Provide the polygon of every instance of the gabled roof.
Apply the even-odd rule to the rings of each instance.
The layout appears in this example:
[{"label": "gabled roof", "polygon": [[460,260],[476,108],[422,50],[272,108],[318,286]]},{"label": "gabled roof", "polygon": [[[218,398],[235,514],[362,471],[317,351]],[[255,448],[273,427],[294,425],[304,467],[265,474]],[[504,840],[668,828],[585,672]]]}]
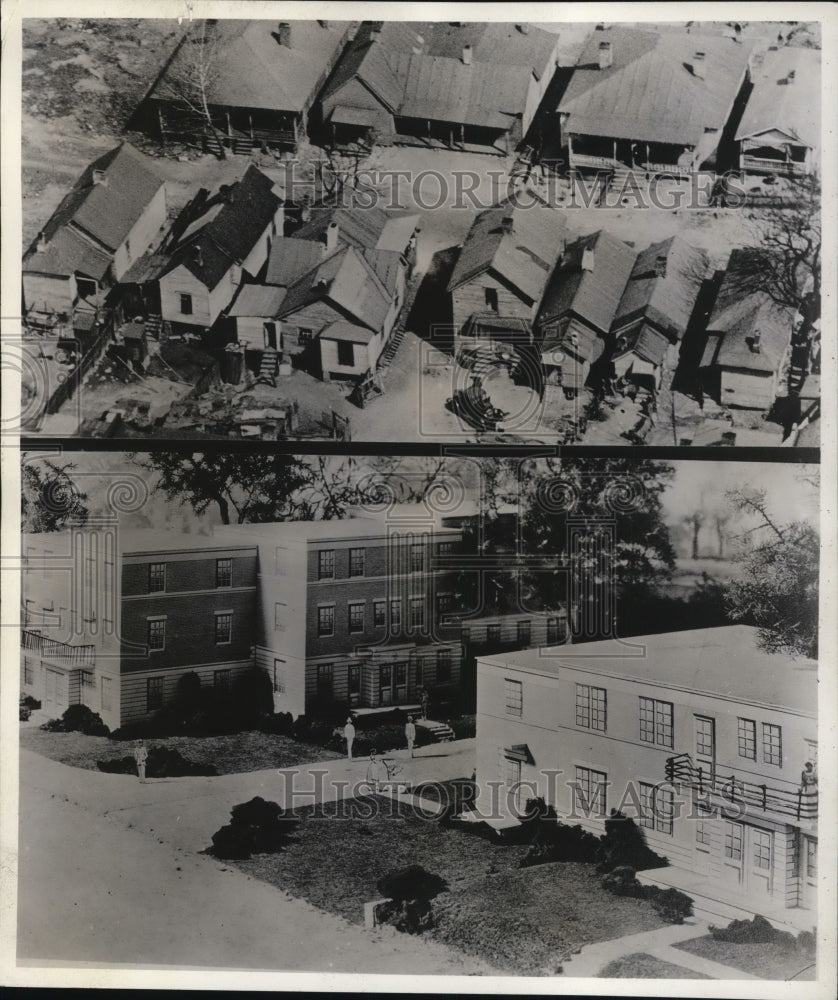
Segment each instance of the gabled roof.
[{"label": "gabled roof", "polygon": [[[555,264],[562,250],[566,227],[563,217],[555,210],[546,206],[516,205],[508,201],[482,212],[474,222],[460,252],[448,285],[448,292],[452,291],[490,269],[531,302],[538,303]],[[512,218],[512,233],[504,232],[503,222],[505,218]]]},{"label": "gabled roof", "polygon": [[[164,183],[151,167],[147,158],[129,143],[124,142],[90,164],[61,203],[43,229],[48,248],[38,252],[36,240],[24,254],[24,270],[42,273],[71,273],[78,271],[97,278],[104,274],[113,253],[118,249]],[[103,174],[101,183],[94,183],[94,172]],[[101,268],[102,261],[107,259],[107,263]],[[68,234],[69,228],[77,231]]]},{"label": "gabled roof", "polygon": [[350,320],[378,333],[382,328],[391,304],[389,297],[372,267],[361,252],[351,247],[343,247],[324,260],[290,287],[279,311],[281,317],[289,316],[319,301],[331,306]]},{"label": "gabled roof", "polygon": [[[319,21],[307,20],[291,21],[291,47],[279,44],[276,20],[229,20],[223,19],[207,28],[212,61],[208,94],[210,105],[300,112],[313,97],[324,68],[337,54],[349,26],[348,22],[329,22],[326,28]],[[178,82],[196,62],[194,55],[200,30],[196,27],[183,41],[148,95],[153,99],[171,100],[178,88]]]},{"label": "gabled roof", "polygon": [[[668,239],[651,245],[638,255],[615,315],[613,326],[617,329],[622,322],[636,315],[641,316],[680,339],[684,335],[707,268],[706,254],[676,235]],[[656,264],[659,258],[665,259],[665,276],[656,273]]]},{"label": "gabled roof", "polygon": [[820,51],[811,49],[784,47],[767,51],[752,72],[753,87],[735,137],[738,140],[755,137],[767,131],[776,129],[813,148],[819,148],[821,123],[820,76]]},{"label": "gabled roof", "polygon": [[657,330],[641,320],[635,327],[620,335],[620,340],[625,342],[618,344],[613,354],[614,359],[630,353],[657,366],[661,365],[670,344],[669,340]]},{"label": "gabled roof", "polygon": [[228,311],[228,315],[234,317],[258,317],[271,318],[277,316],[287,291],[283,288],[267,285],[247,284],[241,286],[235,299]]},{"label": "gabled roof", "polygon": [[[677,31],[654,32],[635,28],[610,27],[602,31],[594,31],[580,56],[568,87],[558,107],[558,112],[571,116],[564,129],[567,133],[612,137],[696,146],[708,129],[721,133],[748,67],[749,47],[720,36]],[[612,66],[599,69],[599,45],[610,41],[612,48]],[[696,51],[704,51],[705,71],[702,79],[692,71]]]},{"label": "gabled roof", "polygon": [[[538,319],[539,324],[549,323],[569,313],[575,314],[604,334],[609,331],[636,258],[635,251],[623,242],[601,230],[577,240],[568,246],[559,267],[555,270],[543,297]],[[585,250],[593,252],[593,270],[583,270],[582,266]]]},{"label": "gabled roof", "polygon": [[289,286],[314,267],[323,255],[321,246],[313,241],[292,237],[277,237],[273,242],[268,260],[264,284],[278,286]]},{"label": "gabled roof", "polygon": [[[502,46],[496,42],[494,48],[488,39],[481,47],[484,57],[477,57],[473,48],[471,65],[462,62],[462,44],[454,45],[443,33],[437,34],[429,24],[383,23],[378,34],[362,31],[339,64],[323,95],[324,100],[335,94],[352,79],[358,79],[392,114],[502,129],[510,129],[515,117],[524,112],[535,63],[542,62],[536,72],[541,73],[549,53],[524,59],[517,46],[511,46],[517,54],[511,59],[504,57]],[[491,37],[492,30],[483,25],[474,27],[473,37]],[[551,43],[550,52],[555,45],[555,37],[543,32]],[[543,44],[534,37],[538,48]]]},{"label": "gabled roof", "polygon": [[346,321],[336,321],[327,325],[320,333],[320,338],[346,342],[368,344],[375,335],[373,331]]},{"label": "gabled roof", "polygon": [[[749,253],[747,247],[733,251],[712,312],[707,325],[708,339],[710,343],[717,337],[717,346],[712,358],[701,362],[747,369],[757,372],[776,372],[791,337],[794,310],[775,304],[764,292],[743,293],[741,272]],[[751,348],[754,336],[758,331],[760,335],[760,351],[756,354]]]},{"label": "gabled roof", "polygon": [[273,181],[251,164],[241,179],[205,203],[198,220],[193,221],[171,255],[165,271],[169,271],[178,266],[184,266],[209,289],[214,288],[233,264],[239,264],[247,257],[274,217],[283,201],[273,191]]},{"label": "gabled roof", "polygon": [[336,223],[338,228],[338,241],[342,244],[359,248],[372,249],[377,248],[391,222],[401,219],[408,220],[405,224],[410,231],[405,234],[405,247],[415,227],[419,216],[415,214],[394,216],[377,206],[373,205],[369,207],[317,206],[311,209],[312,218],[295,232],[295,239],[313,241],[324,240],[330,225]]}]

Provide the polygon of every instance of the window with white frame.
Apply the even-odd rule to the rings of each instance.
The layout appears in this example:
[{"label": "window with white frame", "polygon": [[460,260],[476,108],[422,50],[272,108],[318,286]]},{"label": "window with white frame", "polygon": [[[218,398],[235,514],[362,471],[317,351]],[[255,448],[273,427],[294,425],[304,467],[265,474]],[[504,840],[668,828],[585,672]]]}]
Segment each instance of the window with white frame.
[{"label": "window with white frame", "polygon": [[349,633],[361,633],[364,631],[365,605],[363,602],[355,602],[348,605],[348,629]]},{"label": "window with white frame", "polygon": [[640,697],[640,737],[641,741],[654,744],[669,749],[673,748],[673,704],[645,697]]},{"label": "window with white frame", "polygon": [[653,831],[670,835],[673,833],[674,806],[674,793],[672,789],[663,788],[653,784],[639,782],[639,794],[641,813],[640,819],[642,827]]},{"label": "window with white frame", "polygon": [[219,611],[214,613],[215,623],[215,644],[231,644],[232,634],[233,611],[224,611]]},{"label": "window with white frame", "polygon": [[330,579],[334,578],[335,572],[335,554],[334,550],[322,550],[318,552],[318,579]]},{"label": "window with white frame", "polygon": [[164,695],[164,677],[147,677],[147,712],[155,711],[162,708]]},{"label": "window with white frame", "polygon": [[710,851],[711,841],[712,808],[705,803],[697,803],[697,815],[695,825],[695,839],[697,849],[705,853]]},{"label": "window with white frame", "polygon": [[287,603],[283,602],[275,602],[275,631],[284,631],[287,626]]},{"label": "window with white frame", "polygon": [[322,637],[326,636],[330,636],[334,634],[334,605],[320,605],[317,610],[317,622],[318,636]]},{"label": "window with white frame", "polygon": [[166,637],[166,618],[162,617],[147,619],[147,644],[150,651],[160,651],[165,649]]},{"label": "window with white frame", "polygon": [[409,606],[410,610],[410,624],[412,628],[423,628],[425,620],[425,602],[424,597],[411,597]]},{"label": "window with white frame", "polygon": [[410,568],[412,572],[420,572],[424,570],[425,566],[425,545],[421,544],[412,544],[410,552]]},{"label": "window with white frame", "polygon": [[351,548],[349,551],[349,577],[363,577],[365,574],[365,548]]},{"label": "window with white frame", "polygon": [[763,761],[768,764],[780,767],[782,766],[782,739],[781,726],[768,723],[763,723],[762,729],[763,739]]},{"label": "window with white frame", "polygon": [[165,562],[155,562],[149,564],[148,571],[148,592],[152,593],[165,591],[166,587],[166,566]]},{"label": "window with white frame", "polygon": [[589,815],[604,816],[606,807],[607,774],[584,766],[575,765],[574,797],[576,810]]},{"label": "window with white frame", "polygon": [[402,603],[400,598],[393,598],[390,602],[390,619],[391,629],[395,630],[401,627],[401,609]]},{"label": "window with white frame", "polygon": [[522,682],[507,677],[504,682],[505,692],[505,708],[506,714],[518,717],[522,716],[523,701]]},{"label": "window with white frame", "polygon": [[232,586],[232,558],[221,558],[216,560],[216,588],[228,588]]},{"label": "window with white frame", "polygon": [[737,721],[738,727],[737,742],[738,740],[738,753],[740,757],[752,760],[756,760],[756,722],[753,720],[739,717]]},{"label": "window with white frame", "polygon": [[606,689],[584,684],[576,684],[576,724],[581,727],[591,729],[596,731],[605,732],[607,724],[607,710]]},{"label": "window with white frame", "polygon": [[382,599],[373,600],[373,624],[375,628],[381,628],[386,627],[386,601]]}]

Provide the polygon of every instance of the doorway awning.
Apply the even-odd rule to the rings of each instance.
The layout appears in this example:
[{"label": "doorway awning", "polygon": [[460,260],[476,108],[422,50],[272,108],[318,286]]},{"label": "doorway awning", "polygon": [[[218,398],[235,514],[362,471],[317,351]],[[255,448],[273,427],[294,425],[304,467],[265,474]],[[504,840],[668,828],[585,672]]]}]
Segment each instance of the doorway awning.
[{"label": "doorway awning", "polygon": [[503,752],[506,759],[512,760],[524,764],[534,765],[535,761],[527,744],[520,744],[505,748]]}]

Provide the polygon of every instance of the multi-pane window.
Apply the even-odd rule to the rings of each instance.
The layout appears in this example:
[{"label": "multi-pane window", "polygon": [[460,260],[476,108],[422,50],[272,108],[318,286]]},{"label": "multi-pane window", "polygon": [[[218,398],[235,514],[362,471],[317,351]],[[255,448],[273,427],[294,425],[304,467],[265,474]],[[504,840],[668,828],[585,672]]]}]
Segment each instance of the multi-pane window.
[{"label": "multi-pane window", "polygon": [[645,742],[672,749],[673,745],[673,704],[644,697],[640,697],[640,739]]},{"label": "multi-pane window", "polygon": [[412,544],[410,552],[410,568],[412,572],[420,572],[424,570],[425,566],[425,548],[423,544]]},{"label": "multi-pane window", "polygon": [[738,718],[738,752],[740,757],[756,760],[756,724],[754,720],[742,718]]},{"label": "multi-pane window", "polygon": [[425,602],[423,597],[410,597],[410,625],[414,628],[420,628],[424,626]]},{"label": "multi-pane window", "polygon": [[725,821],[724,848],[724,854],[726,858],[737,861],[741,861],[743,848],[743,827],[737,823]]},{"label": "multi-pane window", "polygon": [[350,603],[348,606],[348,631],[351,633],[359,633],[364,631],[365,607],[365,603]]},{"label": "multi-pane window", "polygon": [[232,627],[233,613],[224,611],[215,613],[215,644],[227,644],[231,642],[232,634]]},{"label": "multi-pane window", "polygon": [[817,878],[817,853],[818,841],[811,838],[806,838],[806,874],[808,878]]},{"label": "multi-pane window", "polygon": [[351,548],[349,554],[349,577],[363,577],[365,573],[365,548]]},{"label": "multi-pane window", "polygon": [[334,550],[322,550],[318,552],[318,579],[330,579],[334,578],[335,572],[335,554]]},{"label": "multi-pane window", "polygon": [[227,588],[232,586],[232,558],[221,558],[216,560],[216,588]]},{"label": "multi-pane window", "polygon": [[440,542],[438,548],[438,554],[442,557],[453,555],[454,551],[454,542]]},{"label": "multi-pane window", "polygon": [[704,851],[709,851],[711,843],[711,828],[712,814],[711,807],[703,803],[698,803],[697,815],[695,830],[695,838],[698,849]]},{"label": "multi-pane window", "polygon": [[494,646],[500,644],[501,632],[500,624],[491,624],[487,626],[487,643]]},{"label": "multi-pane window", "polygon": [[165,648],[166,628],[166,620],[162,618],[154,618],[147,621],[147,643],[149,650],[154,651],[162,650]]},{"label": "multi-pane window", "polygon": [[576,725],[605,733],[607,724],[607,710],[606,689],[582,684],[576,684]]},{"label": "multi-pane window", "polygon": [[519,681],[511,679],[505,679],[505,700],[506,714],[521,717],[522,713],[523,702],[522,683]]},{"label": "multi-pane window", "polygon": [[275,602],[275,631],[284,631],[286,627],[287,615],[287,604],[283,602]]},{"label": "multi-pane window", "polygon": [[272,680],[273,684],[273,691],[281,694],[284,690],[284,677],[285,661],[275,658],[273,668],[273,676]]},{"label": "multi-pane window", "polygon": [[213,678],[213,685],[215,690],[222,693],[229,692],[231,686],[232,672],[230,668],[223,668],[214,671]]},{"label": "multi-pane window", "polygon": [[334,605],[324,605],[317,608],[317,620],[318,636],[331,636],[334,632]]},{"label": "multi-pane window", "polygon": [[781,726],[767,723],[763,723],[763,761],[768,764],[782,766],[782,747]]},{"label": "multi-pane window", "polygon": [[311,343],[314,337],[314,331],[309,328],[298,328],[298,346],[305,346]]},{"label": "multi-pane window", "polygon": [[517,622],[517,643],[522,646],[529,646],[531,639],[531,624],[529,620],[525,620]]},{"label": "multi-pane window", "polygon": [[360,695],[360,666],[357,664],[351,664],[348,669],[348,690],[350,695]]},{"label": "multi-pane window", "polygon": [[163,704],[164,682],[164,677],[151,677],[147,679],[147,712],[155,711],[161,708]]},{"label": "multi-pane window", "polygon": [[576,808],[583,812],[588,812],[600,816],[605,816],[607,775],[605,773],[577,765],[575,769],[575,781],[574,792]]},{"label": "multi-pane window", "polygon": [[149,563],[148,576],[148,592],[152,593],[165,591],[166,583],[166,564],[162,562]]},{"label": "multi-pane window", "polygon": [[386,626],[386,600],[373,600],[373,621],[374,627],[379,628]]},{"label": "multi-pane window", "polygon": [[771,848],[772,834],[768,831],[752,828],[751,834],[752,854],[753,867],[756,869],[766,870],[770,871],[771,867]]},{"label": "multi-pane window", "polygon": [[442,618],[446,614],[450,613],[453,607],[453,595],[449,593],[441,593],[437,595],[437,611],[438,617]]},{"label": "multi-pane window", "polygon": [[640,818],[641,826],[654,831],[671,835],[673,831],[674,805],[674,793],[672,789],[661,788],[651,784],[640,782],[639,785],[641,814]]},{"label": "multi-pane window", "polygon": [[441,649],[437,651],[437,683],[448,683],[451,679],[451,672],[452,662],[450,649]]},{"label": "multi-pane window", "polygon": [[400,628],[401,624],[401,598],[393,598],[390,602],[390,623],[393,630]]}]

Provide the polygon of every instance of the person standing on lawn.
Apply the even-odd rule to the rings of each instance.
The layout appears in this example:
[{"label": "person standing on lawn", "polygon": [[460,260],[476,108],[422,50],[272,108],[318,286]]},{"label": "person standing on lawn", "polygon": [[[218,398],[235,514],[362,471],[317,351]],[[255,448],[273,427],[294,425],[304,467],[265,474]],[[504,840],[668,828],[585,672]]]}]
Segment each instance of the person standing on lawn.
[{"label": "person standing on lawn", "polygon": [[137,767],[139,782],[146,783],[146,765],[148,756],[148,752],[144,744],[143,740],[138,740],[135,748],[134,755]]},{"label": "person standing on lawn", "polygon": [[353,745],[356,733],[352,717],[351,716],[347,718],[344,730],[344,736],[347,746],[347,753],[349,761],[353,759]]},{"label": "person standing on lawn", "polygon": [[408,717],[405,727],[405,735],[409,752],[412,758],[414,755],[414,747],[416,736],[416,729],[412,715]]},{"label": "person standing on lawn", "polygon": [[369,757],[369,762],[367,770],[367,781],[372,787],[375,794],[379,794],[380,790],[381,781],[389,777],[389,772],[384,762],[378,758],[376,752],[372,751]]}]

